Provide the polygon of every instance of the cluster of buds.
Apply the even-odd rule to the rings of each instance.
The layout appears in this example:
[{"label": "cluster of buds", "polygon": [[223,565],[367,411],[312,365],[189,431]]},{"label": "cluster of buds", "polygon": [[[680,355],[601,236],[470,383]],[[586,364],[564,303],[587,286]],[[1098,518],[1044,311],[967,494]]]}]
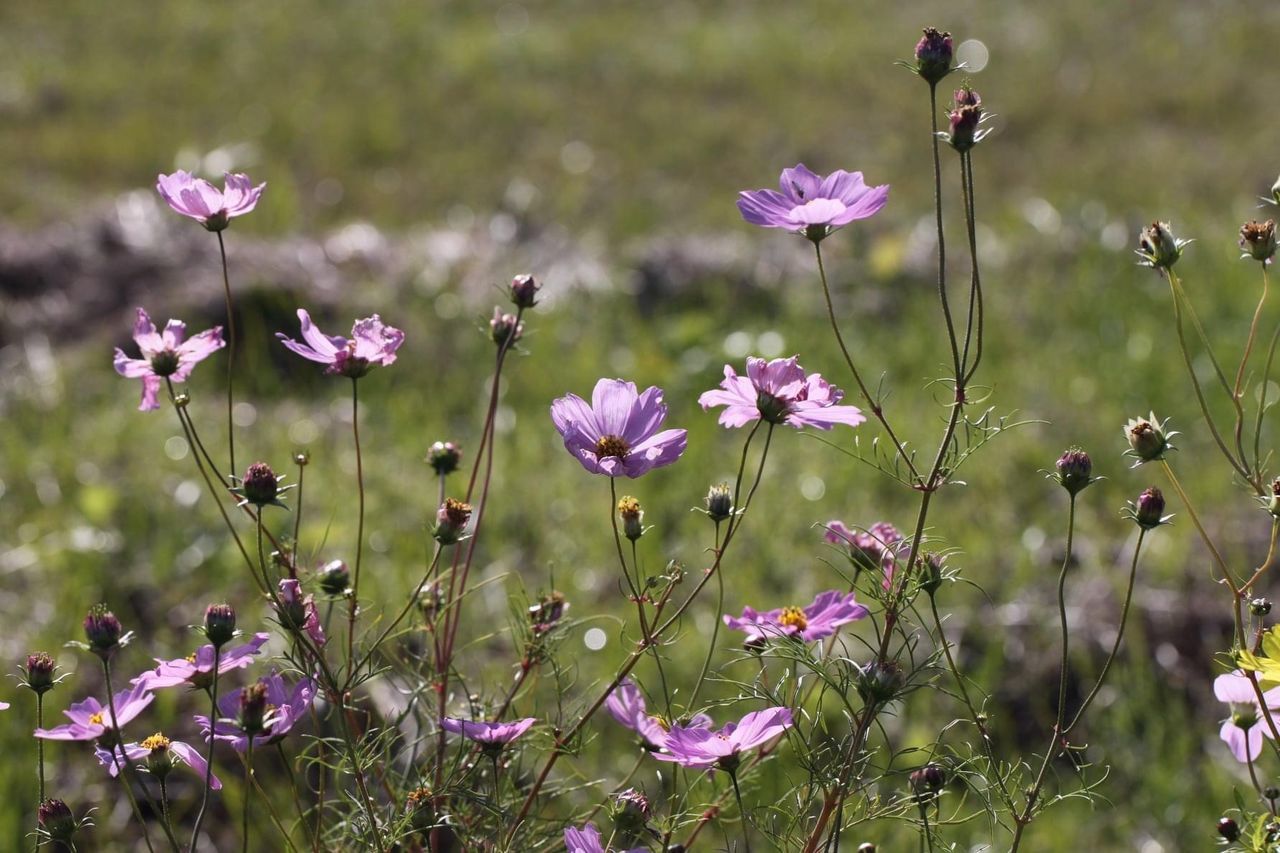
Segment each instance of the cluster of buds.
[{"label": "cluster of buds", "polygon": [[350,571],[344,560],[336,559],[323,564],[318,571],[320,589],[326,594],[332,597],[343,597],[348,594],[350,587]]},{"label": "cluster of buds", "polygon": [[912,70],[932,86],[937,84],[953,70],[954,44],[950,32],[941,32],[932,26],[923,29],[922,37],[917,44],[914,51],[915,65]]},{"label": "cluster of buds", "polygon": [[281,487],[280,483],[285,475],[276,475],[272,468],[265,462],[255,462],[248,467],[238,486],[230,491],[241,498],[241,505],[252,504],[260,509],[267,505],[286,507],[279,499],[282,493],[292,487]]},{"label": "cluster of buds", "polygon": [[1126,438],[1131,448],[1125,453],[1136,458],[1135,467],[1147,462],[1161,460],[1166,452],[1175,449],[1170,441],[1178,433],[1167,431],[1166,422],[1159,422],[1153,412],[1146,418],[1135,418],[1126,422],[1124,429]]},{"label": "cluster of buds", "polygon": [[1150,530],[1168,522],[1173,517],[1164,515],[1165,501],[1163,494],[1158,488],[1150,487],[1141,493],[1136,502],[1130,502],[1127,515],[1144,530]]},{"label": "cluster of buds", "polygon": [[624,535],[633,542],[639,539],[644,534],[643,519],[643,510],[638,500],[631,496],[623,496],[617,504],[617,510],[622,523]]},{"label": "cluster of buds", "polygon": [[1140,258],[1140,265],[1146,266],[1159,270],[1169,270],[1180,258],[1186,245],[1191,241],[1176,238],[1171,232],[1169,223],[1156,221],[1141,230],[1139,241],[1139,247],[1136,252]]},{"label": "cluster of buds", "polygon": [[437,510],[436,525],[433,531],[433,537],[442,545],[454,544],[462,538],[472,512],[472,505],[447,497]]},{"label": "cluster of buds", "polygon": [[727,483],[722,483],[711,486],[704,500],[706,508],[705,512],[710,519],[718,523],[722,522],[730,518],[733,513],[733,494]]},{"label": "cluster of buds", "polygon": [[1078,447],[1073,446],[1064,452],[1056,463],[1056,473],[1052,473],[1048,476],[1057,482],[1073,497],[1081,491],[1096,481],[1092,476],[1092,461],[1088,454]]},{"label": "cluster of buds", "polygon": [[435,441],[429,448],[426,460],[438,476],[444,477],[457,470],[460,462],[461,452],[459,446],[452,442]]},{"label": "cluster of buds", "polygon": [[220,648],[234,638],[237,634],[236,627],[237,620],[235,610],[228,604],[214,604],[207,607],[205,615],[204,635],[215,648]]},{"label": "cluster of buds", "polygon": [[990,129],[980,129],[980,125],[986,118],[982,105],[981,96],[966,83],[962,88],[954,91],[954,108],[948,113],[949,131],[940,133],[939,137],[945,140],[958,152],[963,153],[968,151],[989,134]]},{"label": "cluster of buds", "polygon": [[1241,227],[1239,244],[1244,253],[1241,257],[1256,260],[1268,265],[1277,250],[1276,226],[1274,220],[1269,219],[1264,223],[1253,221],[1247,222]]},{"label": "cluster of buds", "polygon": [[501,347],[515,344],[522,338],[524,330],[524,324],[518,320],[515,315],[508,313],[503,313],[500,308],[495,307],[493,316],[489,322],[490,336],[494,343]]}]

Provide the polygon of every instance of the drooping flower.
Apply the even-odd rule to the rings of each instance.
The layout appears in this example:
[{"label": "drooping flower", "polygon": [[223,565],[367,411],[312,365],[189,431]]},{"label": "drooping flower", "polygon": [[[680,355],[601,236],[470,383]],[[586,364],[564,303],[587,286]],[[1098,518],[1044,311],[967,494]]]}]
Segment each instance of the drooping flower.
[{"label": "drooping flower", "polygon": [[[1219,737],[1226,743],[1237,760],[1244,763],[1258,758],[1261,753],[1263,737],[1273,737],[1270,728],[1266,723],[1253,686],[1240,669],[1217,676],[1214,681],[1214,692],[1219,701],[1229,704],[1232,715],[1222,723]],[[1268,709],[1274,712],[1280,712],[1280,688],[1274,688],[1263,693]]]},{"label": "drooping flower", "polygon": [[[272,673],[254,682],[265,691],[266,707],[262,731],[254,735],[254,746],[270,745],[284,738],[298,721],[304,717],[311,706],[317,691],[315,682],[308,678],[303,678],[290,691],[282,675]],[[236,721],[241,707],[241,696],[247,688],[241,688],[222,695],[218,700],[219,718],[213,728],[213,736],[218,740],[230,743],[238,752],[246,752],[249,734]],[[210,732],[210,722],[207,716],[195,716],[207,739]]]},{"label": "drooping flower", "polygon": [[750,607],[744,607],[741,617],[723,616],[724,622],[730,629],[746,632],[745,644],[749,646],[765,642],[770,637],[796,637],[805,642],[823,639],[834,634],[840,626],[866,617],[870,611],[864,606],[857,603],[854,593],[843,594],[834,589],[817,595],[813,602],[804,608],[789,606],[760,613]]},{"label": "drooping flower", "polygon": [[726,365],[720,387],[703,393],[698,401],[704,410],[721,405],[726,407],[719,417],[719,424],[733,429],[759,419],[775,424],[784,424],[798,429],[808,426],[826,430],[837,424],[856,426],[867,420],[856,406],[838,405],[844,393],[828,383],[818,373],[806,374],[795,357],[770,361],[750,356],[747,360],[747,376],[738,376],[731,365]]},{"label": "drooping flower", "polygon": [[852,529],[839,520],[831,520],[825,526],[824,538],[827,542],[849,548],[850,557],[859,569],[880,567],[884,575],[883,586],[886,590],[891,586],[897,562],[897,555],[906,539],[895,526],[887,522],[877,522],[865,531]]},{"label": "drooping flower", "polygon": [[181,321],[170,319],[162,332],[158,333],[154,324],[145,310],[138,307],[133,336],[143,357],[138,359],[128,357],[121,348],[116,348],[113,363],[117,373],[127,378],[143,379],[143,388],[139,410],[147,411],[159,408],[157,397],[163,379],[167,378],[174,382],[184,382],[190,375],[195,365],[226,345],[219,325],[185,340],[186,325]]},{"label": "drooping flower", "polygon": [[659,430],[668,415],[661,388],[651,387],[639,394],[634,383],[615,379],[601,379],[595,384],[590,405],[572,392],[555,400],[551,407],[551,418],[563,438],[565,446],[589,472],[615,477],[621,475],[634,478],[678,460],[687,446],[687,435],[684,429]]},{"label": "drooping flower", "polygon": [[326,639],[319,617],[313,594],[301,595],[300,582],[296,579],[286,578],[279,581],[279,592],[281,608],[279,615],[285,627],[304,631],[317,647],[325,645]]},{"label": "drooping flower", "polygon": [[[123,745],[124,752],[130,762],[146,762],[149,770],[158,777],[164,775],[178,762],[188,766],[203,779],[208,767],[205,759],[198,750],[185,742],[169,739],[158,733],[138,743],[127,743]],[[97,747],[94,754],[113,778],[120,772],[120,747],[113,751]],[[222,784],[215,774],[211,774],[211,786],[212,790],[221,790]]]},{"label": "drooping flower", "polygon": [[737,205],[746,222],[769,228],[781,228],[801,234],[817,243],[837,229],[854,221],[872,216],[884,206],[889,192],[889,185],[867,187],[861,172],[836,171],[825,177],[815,174],[802,164],[784,170],[780,177],[780,192],[768,189],[740,192]]},{"label": "drooping flower", "polygon": [[[661,750],[665,745],[671,723],[648,713],[643,694],[631,679],[625,679],[609,695],[606,700],[606,707],[610,713],[619,723],[635,732],[641,737],[645,749],[652,752]],[[711,724],[711,720],[706,714],[697,714],[684,725],[690,728],[708,728]]]},{"label": "drooping flower", "polygon": [[226,228],[232,218],[246,214],[254,209],[266,185],[253,186],[247,175],[236,173],[225,173],[224,189],[220,191],[206,180],[197,178],[183,169],[169,175],[159,174],[156,189],[172,209],[178,213],[200,221],[208,231],[220,231]]},{"label": "drooping flower", "polygon": [[304,342],[300,343],[279,332],[276,336],[287,348],[304,358],[328,365],[324,373],[357,378],[366,375],[373,366],[388,366],[396,360],[396,351],[404,341],[404,333],[400,330],[384,324],[378,315],[356,321],[353,326],[351,339],[326,335],[313,325],[309,313],[301,308],[296,311],[301,323],[301,335]]},{"label": "drooping flower", "polygon": [[[158,667],[135,678],[131,683],[152,691],[169,687],[184,685],[197,689],[205,689],[211,684],[215,652],[214,645],[204,645],[188,657],[171,660],[156,659]],[[246,668],[271,636],[266,633],[256,633],[250,642],[227,651],[218,656],[217,672],[221,675],[231,671]]]},{"label": "drooping flower", "polygon": [[446,717],[441,720],[441,727],[445,730],[456,734],[460,734],[486,748],[499,749],[521,736],[536,722],[536,718],[527,718],[510,722],[494,722],[472,721]]},{"label": "drooping flower", "polygon": [[784,707],[774,707],[765,710],[749,713],[737,723],[728,723],[718,731],[709,728],[690,728],[673,726],[666,740],[666,752],[653,754],[657,759],[678,763],[683,766],[697,769],[718,767],[733,772],[737,768],[740,754],[763,745],[780,735],[793,725],[791,711]]},{"label": "drooping flower", "polygon": [[[62,712],[73,722],[48,729],[35,729],[34,736],[41,739],[67,741],[86,741],[99,739],[113,730],[110,707],[102,704],[94,697],[90,697]],[[130,688],[114,694],[115,720],[118,725],[122,726],[131,721],[156,698],[145,685],[135,684]]]}]

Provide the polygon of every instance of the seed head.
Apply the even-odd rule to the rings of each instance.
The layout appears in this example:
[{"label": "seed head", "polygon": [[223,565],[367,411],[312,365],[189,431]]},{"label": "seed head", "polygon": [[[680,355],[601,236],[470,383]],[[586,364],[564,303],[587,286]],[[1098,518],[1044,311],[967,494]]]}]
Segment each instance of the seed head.
[{"label": "seed head", "polygon": [[433,533],[434,538],[442,544],[453,544],[461,539],[472,512],[471,505],[451,498],[447,498],[438,510],[436,526]]},{"label": "seed head", "polygon": [[1156,221],[1140,231],[1139,248],[1135,251],[1141,259],[1140,264],[1157,269],[1169,269],[1178,261],[1185,247],[1191,241],[1177,239],[1170,230],[1169,223]]},{"label": "seed head", "polygon": [[623,523],[624,535],[633,542],[641,537],[644,531],[643,524],[643,511],[639,502],[635,497],[625,496],[617,503],[617,510]]}]

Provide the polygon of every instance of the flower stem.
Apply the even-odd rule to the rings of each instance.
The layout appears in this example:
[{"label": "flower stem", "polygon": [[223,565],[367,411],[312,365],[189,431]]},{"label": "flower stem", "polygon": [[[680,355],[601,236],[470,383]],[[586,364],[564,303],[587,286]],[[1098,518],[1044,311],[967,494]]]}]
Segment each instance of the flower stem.
[{"label": "flower stem", "polygon": [[1183,503],[1193,523],[1205,545],[1212,555],[1224,579],[1234,594],[1240,590],[1226,562],[1205,529],[1195,509],[1177,477],[1167,459],[1160,458],[1161,465],[1174,489]]},{"label": "flower stem", "polygon": [[940,302],[944,316],[952,358],[954,375],[960,375],[962,366],[952,315],[950,309],[946,286],[946,249],[943,216],[941,166],[940,155],[940,141],[937,135],[938,129],[938,117],[936,83],[930,83],[930,108],[932,151],[934,171],[934,191],[938,255],[938,286]]},{"label": "flower stem", "polygon": [[253,785],[253,746],[254,734],[248,734],[245,761],[246,774],[242,818],[242,853],[249,853],[249,821],[250,807]]},{"label": "flower stem", "polygon": [[[716,648],[716,644],[723,611],[724,593],[723,575],[717,572],[717,600],[714,613],[712,636],[708,645],[707,654],[704,660],[703,665],[690,697],[686,704],[686,710],[692,710],[708,673]],[[715,551],[720,550],[720,523],[718,520],[715,525]]]},{"label": "flower stem", "polygon": [[236,472],[233,425],[233,391],[234,359],[236,347],[236,331],[224,241],[221,230],[217,232],[223,274],[227,319],[228,336],[227,389],[227,422],[230,476],[234,477]]},{"label": "flower stem", "polygon": [[[109,659],[103,656],[104,678],[108,700],[109,717],[115,742],[111,749],[113,761],[116,765],[117,775],[125,791],[135,817],[141,826],[147,848],[154,853],[154,848],[151,841],[146,823],[142,815],[127,775],[130,765],[118,722],[112,689],[111,670]],[[175,842],[174,849],[179,850]]]},{"label": "flower stem", "polygon": [[365,497],[361,451],[358,424],[358,379],[352,377],[352,419],[353,435],[356,457],[358,495],[358,511],[357,536],[351,594],[348,600],[348,616],[347,659],[349,668],[348,679],[354,678],[354,640],[358,607],[365,508]]},{"label": "flower stem", "polygon": [[736,771],[730,771],[731,780],[743,828],[743,844],[745,853],[750,853],[751,850],[749,838],[749,827],[747,815],[743,807],[742,798]]},{"label": "flower stem", "polygon": [[190,846],[191,853],[196,850],[200,830],[206,811],[209,799],[212,781],[212,771],[214,755],[215,733],[215,727],[218,716],[217,695],[219,662],[221,645],[214,644],[214,653],[212,673],[212,681],[209,692],[211,709],[209,718],[210,722],[209,740],[206,758],[206,769],[202,799],[192,832]]}]

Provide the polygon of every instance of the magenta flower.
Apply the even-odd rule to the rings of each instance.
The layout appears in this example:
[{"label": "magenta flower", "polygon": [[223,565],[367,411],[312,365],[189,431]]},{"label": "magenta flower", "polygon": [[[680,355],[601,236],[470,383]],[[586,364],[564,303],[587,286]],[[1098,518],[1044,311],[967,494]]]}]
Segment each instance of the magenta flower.
[{"label": "magenta flower", "polygon": [[175,382],[184,382],[198,363],[225,346],[220,325],[184,340],[186,327],[181,321],[170,319],[162,333],[158,333],[152,320],[144,309],[138,307],[133,336],[144,358],[138,359],[129,358],[119,347],[115,349],[114,366],[117,373],[128,378],[141,378],[144,383],[139,411],[158,409],[157,396],[163,377]]},{"label": "magenta flower", "polygon": [[[213,645],[204,645],[188,657],[166,661],[161,659],[155,659],[159,665],[155,670],[146,672],[132,680],[131,684],[141,684],[147,689],[152,691],[168,687],[186,685],[198,689],[204,689],[211,685],[215,651]],[[233,670],[246,668],[270,637],[268,633],[256,633],[250,642],[227,651],[218,656],[217,674],[221,675]]]},{"label": "magenta flower", "polygon": [[[315,682],[307,678],[301,679],[290,692],[283,678],[276,672],[258,680],[265,687],[268,712],[264,720],[265,731],[254,736],[255,746],[270,745],[283,739],[298,721],[304,717],[310,708],[317,691]],[[213,728],[213,736],[218,740],[230,743],[238,752],[246,752],[248,744],[248,736],[235,722],[240,706],[242,688],[229,692],[218,699],[220,716]],[[210,733],[210,723],[208,717],[196,715],[195,719],[207,739]]]},{"label": "magenta flower", "polygon": [[307,359],[328,365],[324,373],[357,378],[366,375],[373,366],[388,366],[396,361],[396,350],[403,344],[404,332],[383,323],[378,315],[356,321],[353,326],[351,339],[325,335],[314,326],[307,310],[299,308],[297,314],[301,323],[301,333],[304,343],[300,343],[279,332],[277,336],[288,349]]},{"label": "magenta flower", "polygon": [[284,578],[279,583],[280,605],[279,615],[284,626],[296,630],[304,630],[317,647],[325,645],[326,639],[318,614],[313,595],[302,596],[298,579]]},{"label": "magenta flower", "polygon": [[862,173],[838,170],[825,177],[813,173],[801,163],[795,167],[783,170],[780,177],[780,192],[767,189],[740,192],[737,205],[744,219],[750,223],[769,228],[780,228],[799,233],[817,242],[835,230],[856,220],[871,217],[883,207],[887,199],[889,185],[869,187],[865,184]]},{"label": "magenta flower", "polygon": [[444,730],[461,735],[487,748],[499,749],[522,735],[536,722],[536,718],[526,718],[508,723],[471,721],[445,717],[441,721],[441,726]]},{"label": "magenta flower", "polygon": [[865,606],[858,604],[852,592],[845,594],[833,590],[820,593],[811,604],[803,608],[790,606],[760,613],[749,607],[744,607],[740,619],[724,614],[724,623],[731,629],[747,632],[745,644],[749,646],[762,643],[769,637],[796,637],[805,642],[823,639],[834,634],[840,626],[866,617],[870,612]]},{"label": "magenta flower", "polygon": [[[640,735],[647,751],[658,751],[664,747],[668,735],[669,723],[657,716],[648,714],[643,694],[630,679],[625,679],[609,695],[606,701],[606,707],[615,720]],[[711,720],[706,714],[696,714],[686,725],[691,728],[708,728],[711,724]]]},{"label": "magenta flower", "polygon": [[[587,823],[580,829],[572,827],[566,827],[564,831],[564,840],[568,853],[608,853],[608,849],[601,840],[601,834],[593,823]],[[622,851],[622,853],[647,853],[648,848],[638,847]]]},{"label": "magenta flower", "polygon": [[730,365],[726,365],[720,388],[703,393],[698,401],[704,410],[722,405],[727,407],[719,416],[719,424],[735,429],[759,418],[774,424],[784,424],[799,429],[809,425],[826,430],[837,424],[856,426],[866,420],[857,407],[837,405],[843,397],[843,392],[828,383],[817,373],[806,375],[796,357],[766,361],[750,356],[747,360],[747,377],[738,376]]},{"label": "magenta flower", "polygon": [[906,540],[897,528],[887,522],[877,522],[865,531],[851,529],[839,520],[832,520],[825,525],[824,539],[830,543],[847,547],[851,558],[859,568],[879,566],[884,574],[882,586],[886,589],[891,587],[897,560],[897,554]]},{"label": "magenta flower", "polygon": [[159,174],[156,187],[159,193],[174,211],[199,221],[210,231],[220,231],[226,228],[232,218],[248,213],[254,209],[265,187],[265,183],[254,187],[247,175],[226,173],[224,187],[221,192],[206,180],[197,178],[182,169],[170,175]]},{"label": "magenta flower", "polygon": [[[101,704],[96,698],[90,697],[74,705],[63,713],[73,722],[49,729],[35,729],[34,736],[42,739],[66,741],[85,741],[99,739],[113,730],[110,708]],[[114,695],[115,719],[120,727],[131,721],[155,699],[154,695],[143,684],[137,684]]]},{"label": "magenta flower", "polygon": [[[1219,737],[1227,744],[1235,758],[1242,764],[1257,759],[1261,753],[1263,737],[1271,738],[1272,734],[1259,704],[1251,682],[1239,669],[1235,671],[1217,676],[1214,681],[1215,696],[1221,701],[1230,705],[1232,715],[1222,723]],[[1268,709],[1274,712],[1280,712],[1280,686],[1262,693]]]},{"label": "magenta flower", "polygon": [[[153,767],[152,772],[156,772],[153,766],[170,767],[174,764],[173,758],[188,766],[203,779],[208,767],[206,760],[195,748],[183,742],[169,739],[158,733],[139,743],[126,743],[122,747],[130,763],[147,761],[149,767]],[[116,777],[120,770],[120,753],[118,748],[114,753],[101,747],[96,747],[95,755],[101,764],[106,767],[111,777]],[[211,789],[220,791],[222,784],[215,774],[211,774]]]},{"label": "magenta flower", "polygon": [[684,429],[659,430],[668,414],[661,388],[650,387],[639,395],[633,382],[601,378],[595,385],[590,406],[583,399],[571,393],[555,400],[551,407],[551,418],[564,440],[564,445],[589,472],[615,477],[621,475],[636,478],[655,468],[670,464],[681,456],[687,446],[687,435]]},{"label": "magenta flower", "polygon": [[784,707],[776,707],[747,714],[737,723],[727,723],[719,732],[708,728],[688,728],[676,725],[669,732],[666,743],[667,752],[653,754],[658,759],[678,763],[683,766],[697,769],[719,767],[732,772],[736,769],[740,754],[763,745],[780,735],[793,725],[791,711]]}]

